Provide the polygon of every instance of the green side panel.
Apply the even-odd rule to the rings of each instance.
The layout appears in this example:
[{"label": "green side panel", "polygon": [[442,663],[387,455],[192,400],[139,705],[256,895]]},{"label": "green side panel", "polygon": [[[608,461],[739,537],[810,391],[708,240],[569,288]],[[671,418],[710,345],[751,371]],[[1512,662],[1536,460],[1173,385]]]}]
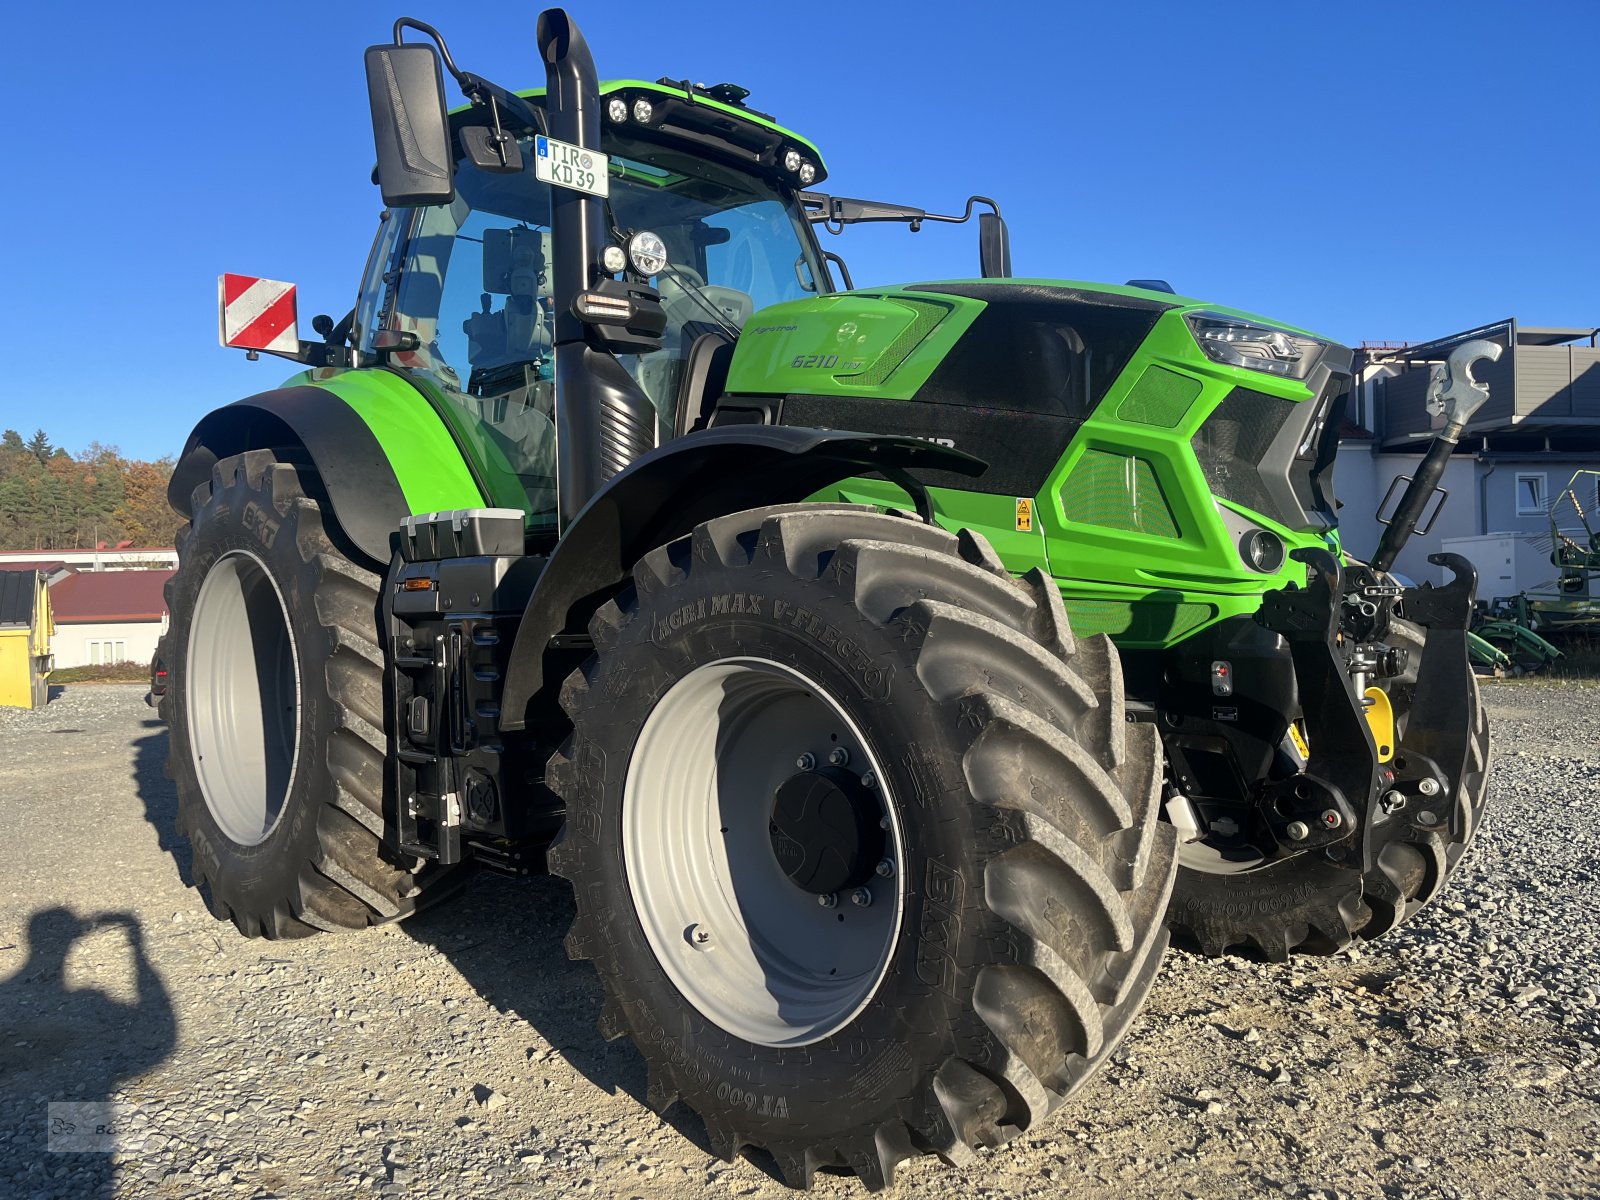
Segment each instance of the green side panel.
[{"label": "green side panel", "polygon": [[378,441],[393,470],[412,514],[483,506],[486,501],[450,431],[430,402],[405,380],[389,372],[371,369],[304,372],[286,381],[285,386],[315,385],[342,400],[361,417]]},{"label": "green side panel", "polygon": [[[1018,531],[1015,527],[1015,498],[939,487],[929,487],[928,492],[937,523],[953,532],[966,528],[977,530],[987,537],[1010,571],[1020,575],[1035,567],[1048,571],[1043,532],[1036,521],[1031,531]],[[912,501],[898,486],[880,479],[854,478],[807,497],[810,502],[870,504],[883,508],[911,509]]]},{"label": "green side panel", "polygon": [[1327,544],[1321,535],[1292,530],[1238,505],[1216,500],[1190,442],[1197,429],[1236,386],[1299,402],[1311,397],[1303,383],[1212,362],[1197,348],[1179,309],[1164,314],[1090,419],[1084,423],[1039,494],[1036,514],[1045,531],[1049,561],[1077,631],[1110,633],[1120,646],[1157,648],[1168,646],[1216,621],[1255,612],[1265,590],[1305,582],[1305,566],[1287,559],[1279,572],[1263,575],[1244,564],[1228,521],[1242,519],[1278,534],[1290,549]]},{"label": "green side panel", "polygon": [[1195,399],[1199,398],[1204,386],[1199,380],[1156,365],[1147,367],[1117,409],[1116,415],[1120,420],[1172,428],[1180,423]]},{"label": "green side panel", "polygon": [[738,341],[729,372],[728,391],[743,394],[861,395],[889,399],[911,399],[985,306],[984,302],[961,297],[898,292],[847,292],[792,301],[762,309],[747,322]]},{"label": "green side panel", "polygon": [[1158,596],[1142,601],[1101,600],[1064,596],[1063,600],[1073,632],[1081,637],[1105,633],[1120,643],[1170,644],[1191,635],[1216,617],[1219,610],[1214,605],[1189,601],[1164,601]]},{"label": "green side panel", "polygon": [[1085,453],[1063,486],[1061,497],[1063,510],[1068,520],[1168,538],[1180,537],[1179,530],[1150,462],[1143,458],[1118,455],[1101,450],[1090,450]]}]

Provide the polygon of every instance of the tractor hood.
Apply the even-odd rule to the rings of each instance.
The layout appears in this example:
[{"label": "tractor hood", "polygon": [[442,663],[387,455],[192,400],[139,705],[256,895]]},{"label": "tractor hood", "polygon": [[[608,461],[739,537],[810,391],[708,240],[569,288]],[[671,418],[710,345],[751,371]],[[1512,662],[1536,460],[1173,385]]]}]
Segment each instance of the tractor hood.
[{"label": "tractor hood", "polygon": [[[975,372],[990,379],[990,385],[970,395],[975,404],[997,384],[1008,389],[1038,383],[1054,392],[1073,383],[1070,358],[1089,329],[1104,352],[1099,391],[1110,384],[1163,313],[1182,303],[1157,291],[1023,280],[975,280],[957,283],[923,283],[880,291],[852,291],[779,304],[757,313],[744,328],[728,376],[728,391],[749,395],[821,394],[907,400],[917,397],[937,374],[968,380]],[[1053,382],[1037,377],[1059,367]],[[994,371],[1006,359],[1015,370]]]}]

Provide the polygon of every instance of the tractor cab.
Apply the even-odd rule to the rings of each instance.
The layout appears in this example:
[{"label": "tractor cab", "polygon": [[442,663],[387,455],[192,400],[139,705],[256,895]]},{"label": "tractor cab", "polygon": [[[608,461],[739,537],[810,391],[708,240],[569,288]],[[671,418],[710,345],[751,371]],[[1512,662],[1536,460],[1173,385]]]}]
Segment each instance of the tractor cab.
[{"label": "tractor cab", "polygon": [[[551,184],[537,177],[539,126],[498,116],[502,128],[515,142],[520,170],[484,170],[466,152],[473,131],[488,131],[495,116],[480,106],[452,114],[455,193],[449,202],[387,211],[362,291],[354,348],[404,372],[472,429],[484,457],[518,478],[533,527],[556,528],[555,341],[560,288],[552,227]],[[612,91],[601,142],[605,175],[594,177],[615,266],[656,291],[662,324],[657,336],[618,348],[615,360],[647,401],[650,445],[689,430],[705,397],[707,371],[688,372],[690,361],[710,361],[730,347],[751,315],[761,307],[832,289],[793,187],[776,171],[723,162],[662,126],[667,95],[634,87]]]}]

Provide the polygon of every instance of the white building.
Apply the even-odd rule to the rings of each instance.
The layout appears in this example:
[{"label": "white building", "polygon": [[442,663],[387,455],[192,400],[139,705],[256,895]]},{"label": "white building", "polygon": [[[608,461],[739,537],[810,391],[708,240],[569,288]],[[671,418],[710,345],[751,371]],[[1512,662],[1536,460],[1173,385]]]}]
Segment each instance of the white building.
[{"label": "white building", "polygon": [[99,571],[73,571],[52,584],[49,590],[55,617],[54,655],[56,668],[63,668],[124,662],[148,664],[153,660],[158,642],[169,624],[164,597],[165,582],[175,573],[171,570],[108,569]]}]

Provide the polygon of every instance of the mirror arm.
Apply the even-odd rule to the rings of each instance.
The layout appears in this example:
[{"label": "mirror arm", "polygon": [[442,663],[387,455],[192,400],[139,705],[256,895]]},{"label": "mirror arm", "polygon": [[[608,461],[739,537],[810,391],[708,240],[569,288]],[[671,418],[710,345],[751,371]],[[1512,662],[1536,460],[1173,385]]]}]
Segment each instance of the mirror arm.
[{"label": "mirror arm", "polygon": [[[526,125],[548,136],[546,114],[544,109],[474,73],[464,72],[458,77],[464,95],[475,104],[492,104],[517,118]],[[497,110],[493,116],[499,133],[498,114]]]},{"label": "mirror arm", "polygon": [[404,45],[402,30],[408,27],[422,33],[436,43],[441,54],[445,67],[461,86],[465,93],[467,76],[457,68],[442,35],[432,26],[410,17],[399,17],[393,26],[393,38],[396,45]]},{"label": "mirror arm", "polygon": [[[934,214],[907,206],[894,205],[886,202],[864,201],[812,192],[800,192],[799,199],[806,219],[813,224],[820,224],[830,233],[839,234],[844,225],[873,222],[900,222],[908,224],[912,232],[918,232],[923,222],[963,223],[971,219],[977,204],[987,205],[996,217],[1001,216],[997,203],[988,197],[975,195],[968,198],[963,213],[959,215]],[[849,209],[850,205],[858,206],[854,213]]]}]

